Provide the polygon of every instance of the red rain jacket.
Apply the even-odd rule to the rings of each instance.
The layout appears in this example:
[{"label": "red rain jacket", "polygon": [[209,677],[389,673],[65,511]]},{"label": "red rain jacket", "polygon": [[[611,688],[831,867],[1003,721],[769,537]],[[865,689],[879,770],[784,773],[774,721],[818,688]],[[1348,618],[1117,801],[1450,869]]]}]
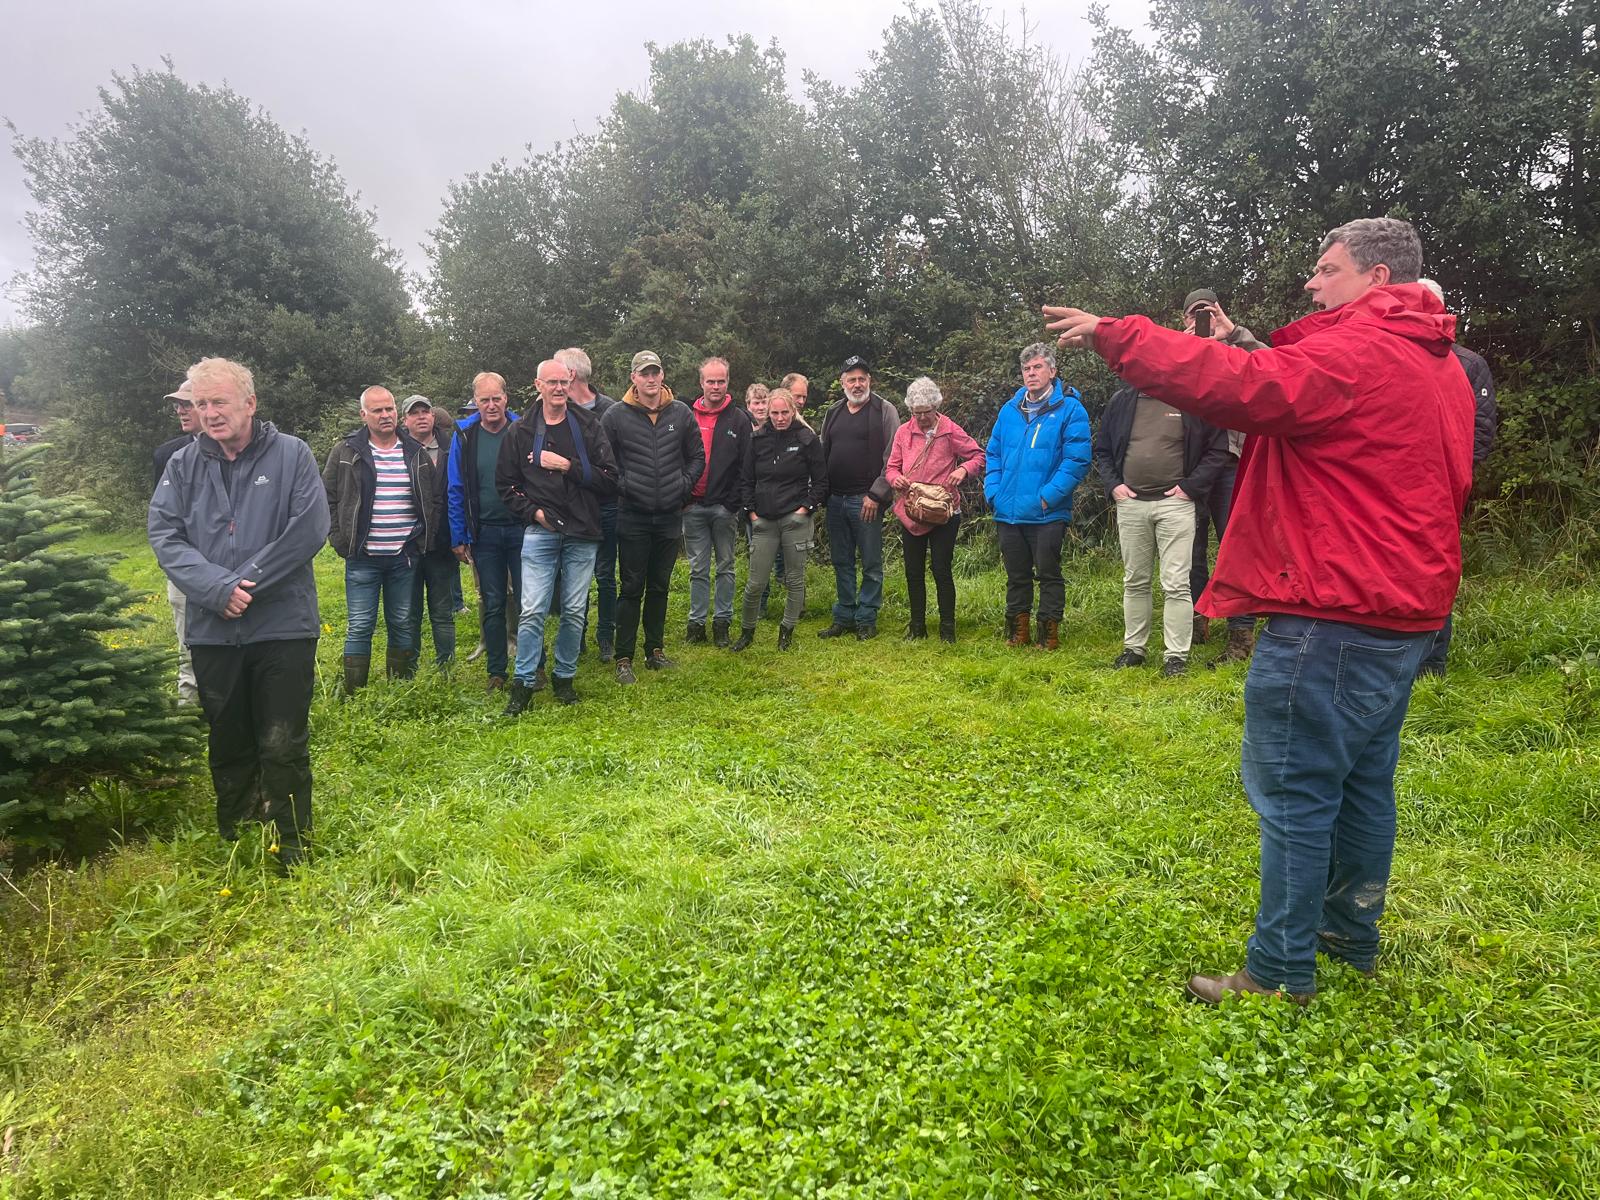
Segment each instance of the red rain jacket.
[{"label": "red rain jacket", "polygon": [[1208,616],[1282,613],[1409,632],[1439,629],[1452,608],[1461,572],[1459,517],[1470,489],[1474,408],[1472,387],[1451,351],[1456,321],[1435,297],[1417,284],[1374,288],[1348,304],[1304,317],[1272,334],[1273,348],[1252,352],[1154,325],[1144,316],[1101,320],[1095,332],[1096,349],[1124,382],[1210,422],[1247,433],[1229,520],[1215,572],[1197,607]]}]

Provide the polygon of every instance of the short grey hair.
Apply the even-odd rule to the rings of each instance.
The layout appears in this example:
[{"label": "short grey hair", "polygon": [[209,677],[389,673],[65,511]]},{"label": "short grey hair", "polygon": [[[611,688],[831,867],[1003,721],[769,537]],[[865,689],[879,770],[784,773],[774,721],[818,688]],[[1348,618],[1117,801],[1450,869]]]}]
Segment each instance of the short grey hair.
[{"label": "short grey hair", "polygon": [[1380,264],[1387,265],[1391,283],[1413,283],[1420,277],[1423,265],[1422,245],[1416,230],[1409,222],[1394,218],[1383,217],[1353,220],[1332,230],[1322,240],[1319,253],[1325,253],[1337,244],[1344,244],[1351,258],[1359,270],[1366,272]]},{"label": "short grey hair", "polygon": [[554,357],[572,372],[576,380],[587,384],[592,376],[592,364],[590,358],[585,351],[578,347],[569,347],[557,351]]},{"label": "short grey hair", "polygon": [[905,404],[909,412],[941,409],[943,402],[943,396],[935,381],[928,376],[915,378],[908,386],[905,395]]},{"label": "short grey hair", "polygon": [[192,385],[204,382],[225,382],[237,388],[242,398],[254,397],[255,391],[252,372],[240,363],[220,357],[206,357],[189,367],[186,373],[187,378]]},{"label": "short grey hair", "polygon": [[1057,361],[1054,348],[1050,344],[1043,342],[1037,342],[1024,347],[1019,356],[1019,366],[1025,366],[1030,362],[1037,360],[1044,360],[1053,371],[1057,367]]},{"label": "short grey hair", "polygon": [[382,385],[370,385],[361,392],[358,403],[363,413],[366,409],[366,403],[369,397],[379,393],[386,395],[393,401],[395,399],[391,391]]}]

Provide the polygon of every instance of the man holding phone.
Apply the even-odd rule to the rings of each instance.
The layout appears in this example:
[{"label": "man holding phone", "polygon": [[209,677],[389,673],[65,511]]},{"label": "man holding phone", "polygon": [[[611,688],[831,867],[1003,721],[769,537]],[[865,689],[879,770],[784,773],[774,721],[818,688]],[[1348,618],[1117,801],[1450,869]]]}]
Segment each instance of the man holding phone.
[{"label": "man holding phone", "polygon": [[[1197,602],[1210,579],[1208,554],[1211,528],[1215,527],[1219,547],[1226,530],[1236,476],[1245,436],[1241,431],[1227,431],[1228,460],[1204,493],[1195,497],[1195,524],[1190,571],[1190,596]],[[1197,288],[1185,297],[1183,322],[1186,332],[1252,351],[1267,348],[1247,328],[1233,323],[1221,306],[1216,292],[1209,288]],[[1210,663],[1248,661],[1254,646],[1254,617],[1236,615],[1227,619],[1228,640],[1223,653]],[[1197,611],[1194,617],[1192,643],[1201,645],[1209,640],[1209,619]]]}]

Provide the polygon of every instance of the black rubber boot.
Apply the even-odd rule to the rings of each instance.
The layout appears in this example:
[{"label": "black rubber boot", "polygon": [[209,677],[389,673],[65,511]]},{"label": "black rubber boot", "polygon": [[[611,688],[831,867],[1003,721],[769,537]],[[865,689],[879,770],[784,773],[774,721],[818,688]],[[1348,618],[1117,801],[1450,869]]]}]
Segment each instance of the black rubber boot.
[{"label": "black rubber boot", "polygon": [[344,671],[344,690],[346,695],[351,695],[367,685],[370,671],[371,655],[345,655],[343,659]]},{"label": "black rubber boot", "polygon": [[713,643],[717,648],[728,649],[729,645],[730,622],[726,620],[713,620]]},{"label": "black rubber boot", "polygon": [[941,619],[939,623],[939,638],[943,643],[954,644],[956,640],[955,623],[953,619]]},{"label": "black rubber boot", "polygon": [[510,685],[508,702],[503,712],[505,717],[518,717],[529,707],[533,693],[533,689],[519,681],[513,680]]},{"label": "black rubber boot", "polygon": [[780,624],[777,644],[779,651],[787,651],[792,650],[794,630],[793,626]]},{"label": "black rubber boot", "polygon": [[744,628],[739,638],[731,644],[731,650],[738,653],[748,648],[753,644],[756,632],[754,628]]},{"label": "black rubber boot", "polygon": [[552,689],[555,699],[563,705],[570,705],[579,702],[580,698],[574,687],[573,678],[569,677],[552,676]]},{"label": "black rubber boot", "polygon": [[391,679],[409,679],[415,677],[417,660],[416,651],[387,650],[386,654],[385,667],[387,677]]}]

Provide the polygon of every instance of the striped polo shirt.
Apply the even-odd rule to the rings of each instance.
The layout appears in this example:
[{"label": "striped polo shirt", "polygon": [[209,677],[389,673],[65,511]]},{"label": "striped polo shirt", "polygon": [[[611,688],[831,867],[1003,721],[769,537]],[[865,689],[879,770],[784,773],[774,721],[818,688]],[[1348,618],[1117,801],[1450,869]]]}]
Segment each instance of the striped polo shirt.
[{"label": "striped polo shirt", "polygon": [[398,442],[387,451],[374,445],[370,446],[376,471],[376,484],[369,532],[363,548],[365,554],[376,557],[397,554],[403,549],[416,527],[418,516],[402,446]]}]

